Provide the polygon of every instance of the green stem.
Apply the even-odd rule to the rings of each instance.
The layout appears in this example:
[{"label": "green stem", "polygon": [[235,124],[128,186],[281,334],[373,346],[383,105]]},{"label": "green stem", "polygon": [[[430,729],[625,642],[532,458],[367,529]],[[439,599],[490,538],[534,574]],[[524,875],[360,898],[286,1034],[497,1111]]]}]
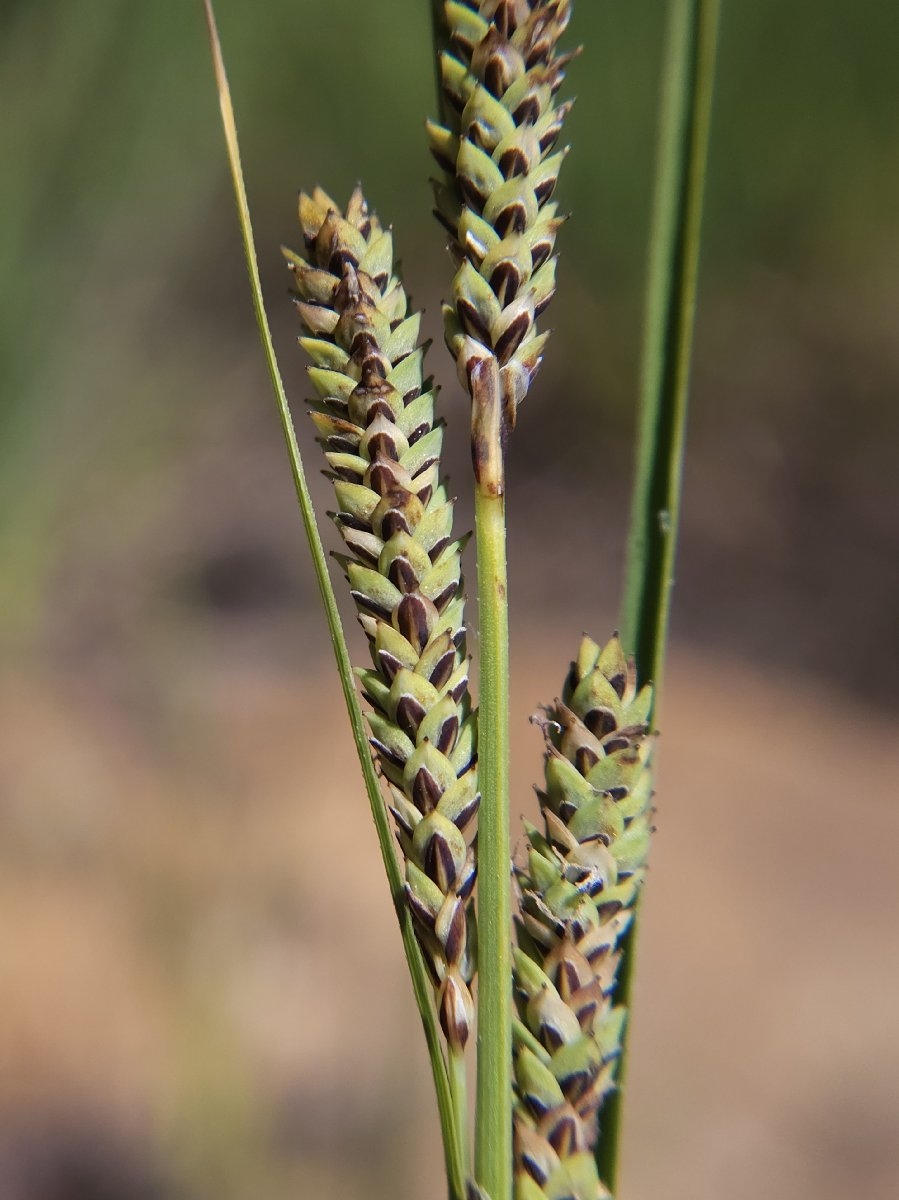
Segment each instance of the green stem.
[{"label": "green stem", "polygon": [[450,1048],[448,1054],[449,1085],[453,1104],[455,1125],[458,1132],[462,1157],[465,1163],[469,1162],[468,1124],[469,1120],[468,1103],[467,1063],[464,1052]]},{"label": "green stem", "polygon": [[509,781],[509,661],[505,515],[503,495],[485,494],[479,488],[475,499],[480,641],[479,736],[479,781],[482,795],[478,836],[478,1012],[475,1168],[477,1182],[492,1200],[507,1200],[511,1197],[512,1123],[511,1066],[511,935]]},{"label": "green stem", "polygon": [[[637,460],[628,551],[622,623],[624,645],[635,654],[641,682],[651,679],[655,684],[653,720],[656,724],[668,629],[673,572],[678,531],[703,200],[717,40],[719,0],[670,0],[644,331]],[[597,1159],[604,1182],[614,1193],[617,1183],[622,1094],[624,1089],[628,1034],[626,1030],[619,1067],[619,1088],[603,1111]],[[635,918],[624,944],[617,1002],[631,1008],[637,922]]]},{"label": "green stem", "polygon": [[327,622],[348,715],[399,924],[415,997],[426,1040],[433,1074],[444,1146],[445,1162],[451,1200],[464,1200],[466,1183],[465,1126],[457,1125],[457,1108],[442,1047],[429,978],[404,897],[404,879],[396,856],[388,814],[372,759],[352,667],[313,505],[265,310],[252,226],[241,163],[234,113],[211,0],[204,2],[228,156],[256,319],[281,422],[297,496]]}]

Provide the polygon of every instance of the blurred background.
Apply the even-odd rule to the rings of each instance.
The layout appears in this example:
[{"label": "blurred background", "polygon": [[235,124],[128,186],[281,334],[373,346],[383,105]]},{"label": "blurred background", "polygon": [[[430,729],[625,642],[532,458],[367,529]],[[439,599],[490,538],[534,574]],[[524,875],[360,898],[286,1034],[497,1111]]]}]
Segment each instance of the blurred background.
[{"label": "blurred background", "polygon": [[[427,1068],[363,791],[358,782],[249,303],[199,3],[108,0],[5,0],[0,7],[0,1100],[0,1200],[219,1200],[441,1196],[440,1154]],[[897,676],[899,352],[899,22],[888,0],[725,3],[707,206],[683,529],[660,757],[659,829],[643,930],[623,1193],[628,1200],[899,1195]],[[548,360],[516,433],[510,474],[516,797],[530,814],[541,745],[526,716],[556,694],[582,629],[604,638],[615,626],[625,536],[663,5],[581,2],[573,35],[588,47],[570,73],[576,104],[560,198],[569,209]],[[342,200],[358,178],[395,234],[410,291],[426,308],[463,528],[470,520],[465,411],[440,342],[439,305],[449,269],[430,209],[423,117],[434,109],[426,1],[218,0],[271,319],[312,472],[317,452],[301,413],[306,384],[278,244],[296,242],[295,192],[319,181]]]}]

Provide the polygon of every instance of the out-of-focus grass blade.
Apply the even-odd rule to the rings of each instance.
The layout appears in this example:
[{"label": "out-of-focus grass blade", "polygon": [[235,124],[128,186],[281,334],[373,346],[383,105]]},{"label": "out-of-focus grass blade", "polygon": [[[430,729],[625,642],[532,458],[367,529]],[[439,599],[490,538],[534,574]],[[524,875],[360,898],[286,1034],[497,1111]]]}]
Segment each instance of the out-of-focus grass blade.
[{"label": "out-of-focus grass blade", "polygon": [[394,850],[389,818],[372,759],[350,659],[305,474],[303,463],[278,365],[264,305],[253,232],[242,169],[235,119],[212,2],[204,0],[205,10],[226,144],[254,309],[287,448],[298,501],[320,591],[353,736],[368,795],[386,872],[398,917],[415,996],[427,1042],[437,1094],[451,1200],[463,1200],[465,1189],[465,1169],[462,1154],[460,1132],[456,1129],[446,1067],[425,964],[413,930],[405,900],[403,876]]},{"label": "out-of-focus grass blade", "polygon": [[[655,685],[653,721],[657,719],[669,621],[670,601],[678,529],[705,175],[717,40],[719,0],[669,0],[669,10],[643,344],[637,458],[626,571],[622,624],[624,647],[635,653],[641,683],[651,679]],[[622,1092],[627,1044],[624,1040],[619,1068],[619,1088],[603,1110],[597,1154],[601,1175],[609,1189],[616,1192]],[[626,939],[617,1001],[630,1007],[635,945],[635,921]]]}]

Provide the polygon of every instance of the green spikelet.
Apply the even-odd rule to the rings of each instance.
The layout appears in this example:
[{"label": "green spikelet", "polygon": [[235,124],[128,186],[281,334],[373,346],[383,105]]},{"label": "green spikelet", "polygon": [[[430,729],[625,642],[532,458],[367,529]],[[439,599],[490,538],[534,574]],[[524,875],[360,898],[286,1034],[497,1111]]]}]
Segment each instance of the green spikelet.
[{"label": "green spikelet", "polygon": [[311,414],[327,459],[337,498],[335,521],[349,552],[342,560],[370,647],[374,668],[358,672],[373,710],[369,716],[373,744],[388,784],[406,866],[406,895],[436,987],[441,1024],[451,1047],[464,1048],[473,1022],[468,908],[476,874],[471,838],[479,800],[476,769],[476,725],[469,698],[459,543],[452,536],[453,505],[438,475],[443,430],[434,418],[435,393],[423,375],[424,348],[419,341],[420,314],[409,314],[406,294],[394,271],[391,233],[380,225],[357,188],[344,212],[319,188],[298,203],[305,250],[299,255],[284,251],[298,287],[297,307],[309,336],[299,339],[314,364],[308,372],[318,397]]},{"label": "green spikelet", "polygon": [[444,4],[444,32],[451,48],[439,56],[446,125],[428,123],[429,146],[447,178],[435,187],[437,215],[451,235],[451,249],[457,267],[452,302],[444,308],[446,341],[457,362],[461,383],[473,391],[473,371],[484,359],[495,358],[499,371],[504,431],[514,427],[517,409],[538,369],[547,334],[537,332],[537,320],[555,292],[555,239],[561,220],[551,199],[566,151],[555,148],[569,105],[555,102],[571,54],[557,54],[557,44],[570,19],[571,0],[451,0]]},{"label": "green spikelet", "polygon": [[[546,1195],[592,1200],[609,1195],[597,1176],[592,1151],[597,1135],[597,1116],[605,1096],[612,1091],[626,1013],[611,1002],[619,960],[618,945],[631,920],[637,892],[644,876],[651,826],[650,741],[647,724],[653,696],[649,686],[637,693],[635,669],[615,637],[603,648],[585,637],[565,685],[563,699],[548,710],[544,791],[538,794],[545,829],[528,828],[528,864],[517,872],[521,892],[520,943],[515,962],[515,987],[520,1019],[515,1033],[516,1161],[520,1197]],[[556,1175],[576,1171],[578,1184],[565,1191]]]}]

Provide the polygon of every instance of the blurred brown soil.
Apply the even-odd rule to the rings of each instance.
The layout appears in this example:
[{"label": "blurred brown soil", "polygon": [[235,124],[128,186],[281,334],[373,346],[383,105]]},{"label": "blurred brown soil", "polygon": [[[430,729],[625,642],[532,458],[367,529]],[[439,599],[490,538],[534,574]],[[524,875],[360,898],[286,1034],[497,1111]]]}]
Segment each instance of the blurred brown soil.
[{"label": "blurred brown soil", "polygon": [[[171,674],[151,717],[83,678],[18,674],[0,681],[0,1195],[5,1200],[44,1200],[24,1161],[37,1136],[46,1158],[60,1129],[97,1146],[114,1137],[157,1166],[171,1190],[82,1189],[79,1199],[145,1194],[203,1198],[440,1196],[440,1156],[428,1072],[370,820],[329,664],[315,658],[304,671],[198,651]],[[896,938],[899,746],[891,724],[833,689],[693,653],[674,653],[662,714],[657,835],[643,927],[625,1159],[624,1200],[753,1200],[760,1195],[808,1200],[892,1200],[899,1192],[899,948]],[[541,744],[526,717],[555,692],[573,647],[543,629],[515,672],[515,795],[530,815]]]}]

